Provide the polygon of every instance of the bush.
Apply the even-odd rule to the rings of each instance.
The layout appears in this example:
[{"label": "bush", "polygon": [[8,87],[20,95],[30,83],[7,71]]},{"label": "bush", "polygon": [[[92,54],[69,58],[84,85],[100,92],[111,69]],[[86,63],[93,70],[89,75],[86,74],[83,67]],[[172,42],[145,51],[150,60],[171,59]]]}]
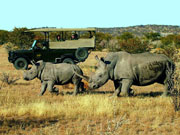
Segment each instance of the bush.
[{"label": "bush", "polygon": [[4,44],[8,42],[8,36],[9,32],[8,31],[0,30],[0,45]]},{"label": "bush", "polygon": [[3,44],[3,46],[8,52],[13,50],[17,50],[19,48],[10,42],[7,43]]},{"label": "bush", "polygon": [[165,37],[163,37],[162,36],[161,41],[163,45],[168,45],[173,44],[175,37],[175,35],[169,35]]},{"label": "bush", "polygon": [[2,73],[0,79],[0,81],[4,83],[9,85],[13,84],[21,78],[13,77],[11,74],[7,73]]},{"label": "bush", "polygon": [[173,52],[175,52],[172,59],[173,59],[176,65],[176,69],[174,75],[174,87],[172,89],[171,94],[172,92],[172,97],[174,109],[175,111],[179,111],[180,109],[180,63],[179,65],[180,59],[180,50],[177,49]]},{"label": "bush", "polygon": [[144,34],[145,38],[152,41],[159,40],[161,36],[160,37],[160,33],[159,33],[149,32],[151,33],[146,33]]},{"label": "bush", "polygon": [[26,49],[31,47],[32,44],[35,36],[34,33],[28,32],[24,32],[28,29],[26,28],[14,28],[12,32],[9,33],[9,42],[10,42],[16,46],[17,46],[22,49]]},{"label": "bush", "polygon": [[136,37],[137,38],[133,38],[126,40],[119,40],[118,43],[119,45],[117,49],[115,50],[120,51],[125,51],[131,53],[139,53],[148,51],[148,43],[146,41],[142,41],[140,38]]},{"label": "bush", "polygon": [[97,32],[96,35],[96,50],[103,51],[101,50],[107,48],[107,45],[109,41],[113,38],[111,34],[107,33],[105,33]]}]

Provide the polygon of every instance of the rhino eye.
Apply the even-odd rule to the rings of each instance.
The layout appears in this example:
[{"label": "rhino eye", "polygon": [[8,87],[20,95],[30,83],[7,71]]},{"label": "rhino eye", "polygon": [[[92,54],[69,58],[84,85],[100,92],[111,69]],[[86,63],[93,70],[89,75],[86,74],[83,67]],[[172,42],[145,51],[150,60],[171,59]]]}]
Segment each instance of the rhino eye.
[{"label": "rhino eye", "polygon": [[103,75],[99,75],[100,79],[102,76]]}]

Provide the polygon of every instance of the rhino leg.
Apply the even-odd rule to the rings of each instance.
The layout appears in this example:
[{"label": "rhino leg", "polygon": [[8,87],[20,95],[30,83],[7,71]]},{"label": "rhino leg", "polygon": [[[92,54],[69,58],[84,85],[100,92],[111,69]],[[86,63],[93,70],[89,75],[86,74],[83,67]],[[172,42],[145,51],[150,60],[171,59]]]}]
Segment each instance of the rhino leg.
[{"label": "rhino leg", "polygon": [[43,81],[41,87],[41,91],[39,95],[40,96],[42,96],[45,92],[47,88],[47,82],[45,81]]},{"label": "rhino leg", "polygon": [[57,88],[54,88],[54,82],[52,81],[48,81],[48,85],[47,88],[49,91],[49,92],[58,94],[59,92]]},{"label": "rhino leg", "polygon": [[129,79],[123,79],[122,82],[121,92],[122,90],[122,96],[129,96],[130,94],[130,88],[132,85],[133,81]]},{"label": "rhino leg", "polygon": [[75,86],[74,90],[73,95],[77,95],[79,92],[79,85],[75,85]]},{"label": "rhino leg", "polygon": [[78,77],[79,78],[75,77],[72,79],[73,84],[75,85],[73,95],[77,95],[79,92],[79,91],[81,84],[81,79]]},{"label": "rhino leg", "polygon": [[80,84],[80,88],[81,92],[85,92],[84,83],[82,81]]},{"label": "rhino leg", "polygon": [[121,91],[121,83],[118,81],[114,81],[115,92],[114,92],[113,96],[119,96]]}]

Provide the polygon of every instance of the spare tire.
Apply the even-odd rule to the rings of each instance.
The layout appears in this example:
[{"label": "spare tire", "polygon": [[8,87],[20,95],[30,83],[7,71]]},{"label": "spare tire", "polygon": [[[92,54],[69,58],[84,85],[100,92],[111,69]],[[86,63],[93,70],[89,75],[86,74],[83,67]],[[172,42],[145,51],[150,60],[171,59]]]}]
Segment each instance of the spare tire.
[{"label": "spare tire", "polygon": [[23,69],[27,69],[28,65],[28,63],[26,59],[22,57],[18,58],[17,58],[14,63],[14,67],[18,70]]},{"label": "spare tire", "polygon": [[82,62],[83,61],[88,57],[88,50],[85,48],[78,48],[75,53],[76,58],[80,61]]},{"label": "spare tire", "polygon": [[64,63],[74,64],[74,61],[70,58],[66,58],[63,60],[63,64]]}]

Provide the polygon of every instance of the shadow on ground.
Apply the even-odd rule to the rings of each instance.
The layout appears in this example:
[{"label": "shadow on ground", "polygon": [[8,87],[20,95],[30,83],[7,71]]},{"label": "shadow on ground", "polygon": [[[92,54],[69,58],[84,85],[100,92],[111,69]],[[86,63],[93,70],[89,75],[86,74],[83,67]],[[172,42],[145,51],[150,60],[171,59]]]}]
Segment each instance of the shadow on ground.
[{"label": "shadow on ground", "polygon": [[57,123],[60,120],[54,119],[56,118],[52,119],[37,119],[21,118],[10,118],[6,119],[1,119],[0,122],[0,134],[3,133],[7,133],[11,130],[15,130],[20,129],[25,130],[29,128],[40,128],[52,125]]},{"label": "shadow on ground", "polygon": [[[157,97],[162,95],[164,93],[162,92],[151,92],[149,93],[141,93],[135,94],[132,96],[130,97]],[[98,94],[96,95],[101,94],[99,95],[108,94],[112,94],[115,92],[113,91],[88,91],[84,92],[80,92],[79,94],[82,95],[86,95],[87,94],[91,95],[95,95]],[[64,92],[62,91],[58,94],[61,95],[73,95],[73,92]]]}]

